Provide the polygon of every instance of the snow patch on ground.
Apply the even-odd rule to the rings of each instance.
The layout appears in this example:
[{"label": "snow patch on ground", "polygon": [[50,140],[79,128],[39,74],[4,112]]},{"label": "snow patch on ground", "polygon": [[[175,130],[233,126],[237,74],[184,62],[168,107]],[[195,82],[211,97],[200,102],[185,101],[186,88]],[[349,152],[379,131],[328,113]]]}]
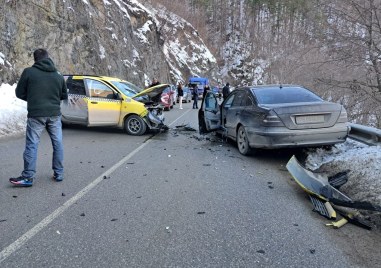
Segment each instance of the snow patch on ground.
[{"label": "snow patch on ground", "polygon": [[26,125],[26,119],[27,115],[26,102],[16,98],[15,95],[15,91],[16,85],[2,84],[0,87],[0,137],[14,135],[25,131]]}]

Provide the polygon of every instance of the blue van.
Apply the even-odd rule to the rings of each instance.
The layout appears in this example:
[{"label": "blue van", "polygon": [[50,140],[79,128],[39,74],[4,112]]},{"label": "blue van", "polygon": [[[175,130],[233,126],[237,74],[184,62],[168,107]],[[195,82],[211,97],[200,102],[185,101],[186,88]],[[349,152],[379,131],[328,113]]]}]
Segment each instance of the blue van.
[{"label": "blue van", "polygon": [[198,88],[198,95],[201,96],[203,95],[205,85],[208,85],[209,83],[208,78],[196,77],[192,77],[190,78],[189,79],[189,86],[191,89],[193,85],[196,84]]}]

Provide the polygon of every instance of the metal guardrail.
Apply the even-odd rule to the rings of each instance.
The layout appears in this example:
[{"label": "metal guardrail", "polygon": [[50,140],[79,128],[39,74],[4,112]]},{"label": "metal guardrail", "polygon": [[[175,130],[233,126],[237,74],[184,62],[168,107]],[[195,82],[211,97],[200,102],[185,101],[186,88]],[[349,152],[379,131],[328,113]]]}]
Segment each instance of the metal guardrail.
[{"label": "metal guardrail", "polygon": [[381,145],[381,130],[376,128],[365,126],[359,124],[349,123],[351,129],[348,137],[352,139],[366,144],[372,146]]}]

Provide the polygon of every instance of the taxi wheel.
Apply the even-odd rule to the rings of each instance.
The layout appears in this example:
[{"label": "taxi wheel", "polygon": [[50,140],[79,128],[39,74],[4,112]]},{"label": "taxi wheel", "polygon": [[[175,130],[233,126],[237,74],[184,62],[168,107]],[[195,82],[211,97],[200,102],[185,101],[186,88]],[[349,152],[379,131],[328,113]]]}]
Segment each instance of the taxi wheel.
[{"label": "taxi wheel", "polygon": [[146,124],[142,118],[136,115],[131,115],[127,117],[125,121],[125,129],[128,134],[131,135],[137,136],[142,135],[146,132],[147,127]]},{"label": "taxi wheel", "polygon": [[249,144],[246,132],[244,127],[242,126],[240,126],[237,132],[237,145],[239,152],[243,155],[248,155],[251,153],[251,149],[249,146]]}]

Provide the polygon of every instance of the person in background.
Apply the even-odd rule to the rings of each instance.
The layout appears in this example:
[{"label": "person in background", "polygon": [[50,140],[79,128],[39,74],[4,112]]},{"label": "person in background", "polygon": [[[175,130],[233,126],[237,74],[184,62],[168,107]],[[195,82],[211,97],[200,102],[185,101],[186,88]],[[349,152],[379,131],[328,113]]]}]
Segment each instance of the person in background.
[{"label": "person in background", "polygon": [[230,92],[230,85],[229,83],[225,83],[227,84],[223,87],[222,91],[223,97],[223,99],[224,101],[229,94]]},{"label": "person in background", "polygon": [[193,93],[192,91],[193,97],[193,101],[194,99],[193,105],[193,109],[198,109],[198,88],[196,84],[194,84],[193,87]]},{"label": "person in background", "polygon": [[160,84],[160,83],[157,78],[154,78],[152,82],[148,87],[152,87]]},{"label": "person in background", "polygon": [[183,99],[183,95],[184,95],[183,91],[182,84],[183,83],[179,82],[177,88],[179,99],[179,105],[180,105],[179,109],[183,109],[182,105]]},{"label": "person in background", "polygon": [[53,178],[57,181],[62,181],[64,177],[63,157],[64,157],[62,138],[62,130],[60,101],[68,98],[66,83],[63,76],[58,72],[53,62],[49,57],[48,52],[44,49],[38,49],[33,52],[34,59],[34,63],[32,67],[25,68],[21,75],[15,91],[16,97],[27,102],[27,116],[26,139],[25,149],[23,154],[24,166],[21,176],[8,179],[11,183],[17,186],[32,186],[36,173],[37,153],[42,131],[46,129],[50,137],[53,149],[52,168],[54,173]]},{"label": "person in background", "polygon": [[205,96],[209,91],[210,93],[210,89],[209,85],[205,85],[203,94],[203,98],[205,98]]},{"label": "person in background", "polygon": [[206,98],[205,97],[208,92],[210,92],[210,88],[209,85],[205,85],[203,95],[203,100],[204,98],[205,100],[205,104],[207,108],[209,105],[209,99],[205,99]]}]

